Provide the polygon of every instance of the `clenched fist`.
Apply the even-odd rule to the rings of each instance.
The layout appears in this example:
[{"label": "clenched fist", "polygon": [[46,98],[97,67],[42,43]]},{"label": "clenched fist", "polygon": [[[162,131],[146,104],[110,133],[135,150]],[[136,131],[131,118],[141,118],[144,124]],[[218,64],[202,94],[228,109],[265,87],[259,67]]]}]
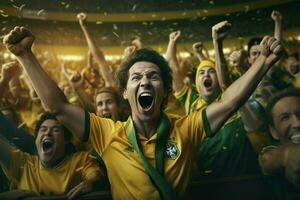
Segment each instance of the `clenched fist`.
[{"label": "clenched fist", "polygon": [[265,36],[261,42],[260,44],[261,50],[261,54],[266,56],[267,57],[266,64],[271,65],[278,61],[283,53],[283,47],[280,41],[274,38],[275,37]]},{"label": "clenched fist", "polygon": [[77,20],[78,19],[81,26],[85,25],[85,24],[87,20],[87,14],[83,13],[79,13],[77,16]]},{"label": "clenched fist", "polygon": [[224,21],[220,22],[212,27],[212,36],[213,40],[219,41],[224,39],[229,33],[229,31],[231,28],[231,24],[227,21]]},{"label": "clenched fist", "polygon": [[3,40],[3,44],[5,45],[8,50],[16,56],[22,56],[24,53],[32,51],[31,50],[31,48],[35,38],[33,35],[29,30],[24,27],[19,27],[17,26],[6,35]]},{"label": "clenched fist", "polygon": [[180,37],[181,33],[181,31],[175,31],[171,33],[170,32],[169,39],[171,41],[175,41]]}]

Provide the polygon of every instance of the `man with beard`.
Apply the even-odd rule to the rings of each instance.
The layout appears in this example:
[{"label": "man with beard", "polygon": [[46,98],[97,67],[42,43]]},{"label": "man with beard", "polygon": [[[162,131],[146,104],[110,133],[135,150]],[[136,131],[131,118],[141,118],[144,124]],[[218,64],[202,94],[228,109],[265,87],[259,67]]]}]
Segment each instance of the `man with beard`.
[{"label": "man with beard", "polygon": [[30,78],[37,93],[47,108],[56,115],[57,119],[77,136],[80,140],[89,142],[103,159],[106,165],[111,186],[113,199],[172,199],[185,197],[192,174],[192,170],[197,150],[206,136],[212,136],[223,124],[248,98],[271,65],[279,59],[282,49],[280,42],[273,38],[266,36],[262,42],[263,51],[250,70],[227,89],[219,101],[211,104],[202,110],[190,114],[178,119],[166,116],[162,111],[167,102],[167,98],[172,89],[172,78],[170,69],[163,57],[153,50],[143,49],[138,50],[123,63],[118,74],[119,85],[124,97],[128,101],[131,108],[131,115],[125,123],[112,121],[86,112],[78,106],[69,104],[61,91],[39,64],[31,50],[34,38],[31,32],[23,27],[15,27],[9,34],[4,37],[3,41],[7,48],[15,55],[26,71]]},{"label": "man with beard", "polygon": [[[266,109],[268,116],[268,122],[271,135],[276,142],[273,146],[268,146],[263,149],[260,158],[261,167],[266,174],[275,176],[276,177],[274,186],[282,186],[275,189],[281,199],[286,199],[290,195],[295,196],[295,192],[297,193],[299,199],[300,177],[300,156],[299,158],[300,148],[300,89],[288,88],[275,94],[271,97]],[[284,177],[289,182],[284,182]]]},{"label": "man with beard", "polygon": [[95,186],[100,187],[101,180],[103,176],[97,164],[90,156],[88,152],[82,152],[74,153],[70,142],[71,134],[69,131],[58,122],[54,115],[48,113],[44,113],[37,123],[35,131],[35,142],[38,155],[35,156],[16,149],[6,143],[2,140],[0,140],[0,147],[2,154],[0,161],[1,166],[12,185],[12,189],[27,190],[40,194],[52,195],[55,194],[66,194],[69,199],[73,199],[84,193],[89,192],[96,189]]}]

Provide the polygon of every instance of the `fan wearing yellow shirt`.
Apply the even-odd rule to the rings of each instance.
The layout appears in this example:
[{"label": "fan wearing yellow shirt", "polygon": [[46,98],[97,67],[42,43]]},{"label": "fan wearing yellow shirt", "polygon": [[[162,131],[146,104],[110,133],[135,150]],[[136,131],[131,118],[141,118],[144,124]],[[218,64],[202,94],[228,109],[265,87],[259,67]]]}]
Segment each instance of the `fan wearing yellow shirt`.
[{"label": "fan wearing yellow shirt", "polygon": [[101,183],[102,173],[97,164],[90,156],[87,152],[78,152],[74,153],[70,147],[70,141],[71,133],[57,121],[54,115],[45,112],[37,123],[35,131],[36,136],[35,140],[38,156],[34,156],[16,149],[0,140],[0,148],[2,156],[0,158],[0,163],[13,188],[11,189],[29,190],[36,193],[49,195],[58,194],[66,194],[69,199],[73,199],[84,193],[97,189],[95,187]]},{"label": "fan wearing yellow shirt", "polygon": [[279,59],[282,49],[281,43],[271,37],[265,37],[263,41],[263,51],[252,68],[243,76],[227,88],[220,100],[209,105],[203,110],[190,114],[178,119],[171,118],[164,114],[163,109],[168,101],[168,96],[172,90],[172,80],[171,71],[165,59],[155,51],[147,49],[138,50],[128,57],[122,65],[118,74],[119,85],[124,98],[128,101],[131,109],[131,115],[126,122],[116,122],[87,113],[80,107],[70,104],[55,83],[42,68],[31,50],[34,38],[31,32],[23,27],[15,27],[9,34],[5,36],[3,41],[9,51],[13,53],[24,68],[30,78],[37,93],[47,108],[56,115],[57,119],[77,136],[81,141],[89,141],[95,149],[102,157],[106,165],[112,193],[113,199],[171,199],[184,198],[187,193],[195,160],[196,152],[205,136],[213,135],[234,112],[246,101],[270,66]]}]

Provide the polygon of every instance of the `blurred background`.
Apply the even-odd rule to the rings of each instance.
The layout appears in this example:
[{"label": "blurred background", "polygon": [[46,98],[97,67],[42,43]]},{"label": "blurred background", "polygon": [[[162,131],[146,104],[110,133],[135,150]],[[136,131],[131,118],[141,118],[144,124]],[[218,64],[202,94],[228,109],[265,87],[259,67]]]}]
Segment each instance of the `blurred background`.
[{"label": "blurred background", "polygon": [[[169,37],[169,33],[176,30],[181,30],[181,36],[178,42],[179,54],[183,57],[187,56],[192,48],[192,44],[198,41],[203,41],[210,54],[213,55],[211,39],[211,26],[223,20],[227,20],[232,23],[232,29],[229,36],[225,41],[224,52],[228,53],[235,49],[246,46],[249,37],[273,34],[274,24],[270,16],[273,9],[281,12],[283,17],[283,37],[287,45],[294,49],[300,40],[300,0],[294,0],[200,0],[102,0],[0,0],[0,32],[2,37],[17,24],[28,27],[36,36],[35,49],[44,53],[54,52],[59,59],[79,61],[85,59],[87,49],[87,45],[76,16],[80,12],[88,13],[88,27],[97,44],[103,51],[107,60],[119,59],[125,47],[129,45],[136,38],[140,38],[146,47],[153,47],[161,53],[165,52]],[[0,49],[2,57],[11,57],[2,44]]]}]

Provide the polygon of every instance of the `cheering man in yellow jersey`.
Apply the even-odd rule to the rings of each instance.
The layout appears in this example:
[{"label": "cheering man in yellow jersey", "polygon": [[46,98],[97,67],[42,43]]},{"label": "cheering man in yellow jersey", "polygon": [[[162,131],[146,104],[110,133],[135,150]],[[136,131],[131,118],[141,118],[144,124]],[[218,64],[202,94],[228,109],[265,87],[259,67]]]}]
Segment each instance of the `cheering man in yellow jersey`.
[{"label": "cheering man in yellow jersey", "polygon": [[178,119],[171,118],[164,114],[163,108],[172,89],[172,78],[168,64],[157,52],[146,49],[139,49],[122,64],[118,76],[119,85],[125,99],[129,102],[131,109],[131,115],[126,122],[114,122],[109,119],[101,118],[86,112],[82,108],[70,104],[55,83],[42,68],[31,50],[34,38],[31,32],[23,27],[15,27],[9,34],[4,37],[3,41],[6,46],[17,58],[29,76],[37,93],[46,107],[56,115],[57,119],[83,141],[89,141],[103,159],[106,165],[112,193],[114,199],[171,199],[182,198],[186,195],[197,150],[206,136],[212,136],[235,111],[247,100],[271,65],[279,59],[282,49],[281,43],[272,37],[265,37],[261,44],[263,51],[252,67],[239,79],[226,89],[220,101],[211,104],[205,108]]},{"label": "cheering man in yellow jersey", "polygon": [[79,195],[93,190],[95,186],[99,185],[101,180],[102,174],[95,160],[93,160],[87,152],[82,152],[74,153],[70,145],[70,141],[71,133],[57,121],[54,115],[45,112],[37,123],[35,134],[35,140],[38,156],[34,156],[18,150],[7,144],[2,140],[0,140],[0,150],[1,152],[0,163],[6,175],[10,181],[14,189],[29,190],[41,194],[51,195],[52,194],[67,194],[68,199],[74,199]]}]

